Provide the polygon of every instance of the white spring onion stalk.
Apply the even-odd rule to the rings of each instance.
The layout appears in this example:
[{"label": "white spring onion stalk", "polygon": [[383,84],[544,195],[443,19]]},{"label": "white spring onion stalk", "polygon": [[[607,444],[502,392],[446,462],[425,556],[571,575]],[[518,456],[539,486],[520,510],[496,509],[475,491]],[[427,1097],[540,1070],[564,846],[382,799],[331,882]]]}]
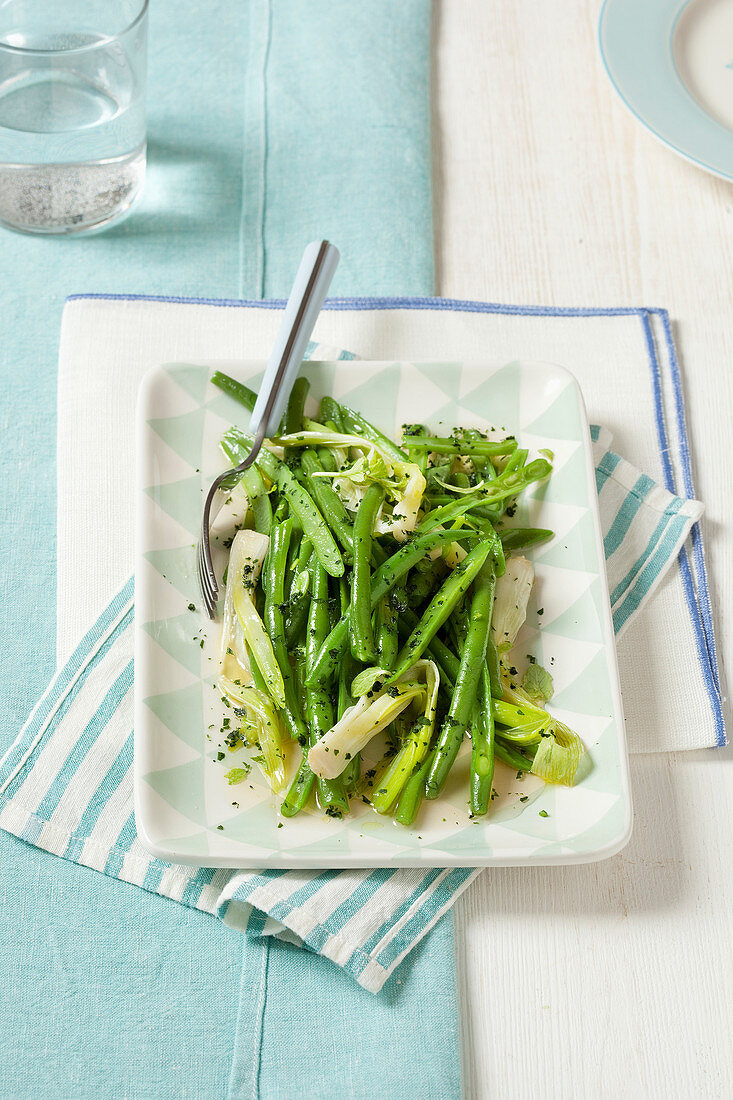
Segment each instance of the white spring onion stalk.
[{"label": "white spring onion stalk", "polygon": [[350,691],[352,698],[358,698],[368,695],[370,699],[375,699],[382,689],[381,683],[373,691],[378,680],[386,680],[390,674],[388,670],[377,667],[364,668],[352,681]]},{"label": "white spring onion stalk", "polygon": [[273,646],[262,620],[257,612],[249,590],[242,584],[237,584],[234,591],[234,606],[236,614],[243,631],[246,644],[264,680],[271,697],[278,707],[282,709],[285,705],[284,685],[281,672],[274,654]]},{"label": "white spring onion stalk", "polygon": [[374,699],[363,695],[355,705],[347,709],[339,722],[312,746],[308,755],[308,763],[315,774],[328,779],[338,777],[356,753],[360,752],[371,739],[385,728],[416,699],[425,697],[425,685],[414,682],[400,682],[383,691]]},{"label": "white spring onion stalk", "polygon": [[268,695],[253,686],[240,686],[222,677],[218,683],[230,698],[246,711],[243,724],[242,731],[247,741],[257,744],[261,750],[262,760],[255,759],[268,779],[273,792],[278,793],[286,784],[286,775],[283,748],[284,734],[283,725],[273,702]]},{"label": "white spring onion stalk", "polygon": [[528,604],[534,581],[534,570],[528,559],[522,556],[513,556],[507,559],[505,573],[496,581],[495,599],[492,617],[492,630],[495,643],[500,654],[507,652],[513,646],[519,631],[526,619]]},{"label": "white spring onion stalk", "polygon": [[394,803],[407,778],[412,774],[415,767],[421,764],[427,754],[434,730],[438,691],[440,679],[437,667],[432,661],[422,659],[414,664],[405,675],[411,677],[424,671],[426,686],[426,701],[422,717],[413,723],[407,734],[399,751],[383,772],[371,797],[372,805],[381,813],[388,812]]},{"label": "white spring onion stalk", "polygon": [[310,749],[308,761],[313,771],[324,778],[334,778],[342,772],[355,754],[413,703],[421,704],[424,720],[418,749],[429,744],[433,732],[440,676],[436,664],[430,660],[422,659],[413,664],[392,688],[384,688],[379,684],[380,678],[387,678],[389,671],[376,668],[366,669],[355,678],[351,692],[360,694],[357,702],[345,711],[341,719]]},{"label": "white spring onion stalk", "polygon": [[[339,469],[343,467],[347,464],[349,456],[348,448],[339,446],[329,445],[329,448],[334,458]],[[304,416],[303,424],[305,430],[323,433],[330,433],[332,430],[325,425]]]},{"label": "white spring onion stalk", "polygon": [[252,600],[251,591],[259,576],[269,545],[269,536],[249,530],[238,531],[233,541],[228,568],[220,658],[222,675],[232,681],[239,679],[248,684],[252,681],[247,650],[252,654],[275,704],[282,709],[285,702],[282,676],[273,651],[272,643]]},{"label": "white spring onion stalk", "polygon": [[[579,762],[585,751],[585,746],[577,734],[543,708],[552,693],[552,679],[546,671],[537,665],[530,665],[521,685],[516,684],[516,678],[502,664],[501,673],[503,700],[495,700],[495,718],[501,724],[508,724],[509,728],[502,731],[504,736],[519,747],[537,746],[530,772],[549,782],[573,785]],[[525,687],[525,682],[536,689],[534,696],[529,695]]]},{"label": "white spring onion stalk", "polygon": [[396,475],[406,475],[407,479],[401,495],[395,502],[391,514],[384,514],[382,505],[374,527],[377,534],[391,534],[398,542],[404,542],[416,526],[419,509],[426,486],[426,480],[416,463],[395,463],[393,467]]},{"label": "white spring onion stalk", "polygon": [[231,680],[243,679],[246,684],[251,682],[250,662],[246,650],[244,632],[234,609],[234,594],[237,578],[243,579],[247,568],[246,579],[251,586],[256,585],[269,547],[269,536],[250,530],[242,530],[236,534],[232,543],[227,571],[227,581],[224,604],[220,654],[220,674]]},{"label": "white spring onion stalk", "polygon": [[553,717],[539,742],[531,768],[531,773],[549,782],[572,786],[581,757],[586,750],[578,734]]}]

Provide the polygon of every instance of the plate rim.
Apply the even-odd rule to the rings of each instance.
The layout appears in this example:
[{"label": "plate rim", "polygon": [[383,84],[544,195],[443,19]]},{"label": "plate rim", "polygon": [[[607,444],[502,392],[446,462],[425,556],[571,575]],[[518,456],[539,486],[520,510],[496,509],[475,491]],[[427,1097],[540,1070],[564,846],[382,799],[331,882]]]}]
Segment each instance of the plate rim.
[{"label": "plate rim", "polygon": [[[608,27],[608,21],[613,17],[615,6],[626,0],[603,0],[598,23],[597,37],[600,55],[605,72],[620,101],[633,118],[638,122],[662,145],[690,164],[717,178],[729,181],[733,180],[733,135],[730,130],[714,118],[691,93],[677,71],[672,44],[679,19],[692,0],[664,0],[669,5],[660,13],[660,18],[670,19],[669,34],[664,36],[668,44],[675,79],[668,82],[665,90],[672,93],[679,102],[695,105],[708,126],[713,127],[730,141],[730,152],[728,157],[722,156],[722,164],[715,164],[685,148],[685,143],[679,144],[660,133],[658,126],[646,114],[633,95],[628,94],[623,81],[618,78],[614,70],[612,57],[605,37]],[[660,32],[668,26],[660,22]]]},{"label": "plate rim", "polygon": [[[237,857],[230,855],[209,855],[199,857],[177,851],[174,844],[160,843],[150,834],[143,799],[144,777],[141,772],[141,743],[145,711],[136,673],[134,693],[134,810],[137,833],[142,846],[156,858],[175,864],[237,869],[351,869],[386,866],[405,867],[565,866],[597,862],[611,857],[623,849],[629,841],[633,830],[633,809],[628,748],[606,570],[599,571],[603,611],[603,649],[606,654],[613,714],[619,750],[620,796],[623,807],[623,820],[616,834],[595,848],[543,856],[515,854],[496,856],[474,852],[450,854],[429,849],[415,855],[390,857],[389,863],[368,861],[363,856],[333,855],[314,863],[312,858],[300,858],[296,847],[283,860],[281,852],[269,858]],[[173,365],[194,365],[210,371],[214,362],[261,369],[267,364],[264,359],[213,359],[198,363],[170,360],[152,365],[142,377],[137,394],[135,426],[136,473],[135,531],[135,599],[146,584],[142,570],[145,494],[142,489],[142,474],[149,441],[144,413],[154,382]],[[563,365],[554,362],[520,357],[497,360],[487,359],[461,359],[461,366],[486,369],[489,365],[499,368],[513,363],[541,370],[549,369],[566,377],[574,389],[581,415],[580,441],[583,446],[586,477],[590,486],[594,485],[595,469],[587,410],[581,387],[575,375]],[[590,505],[598,560],[605,563],[597,493],[590,493]],[[356,364],[365,365],[430,362],[434,368],[436,361],[397,359],[357,359]],[[135,670],[139,667],[143,630],[136,615],[134,644]],[[342,363],[336,360],[312,359],[313,363]]]}]

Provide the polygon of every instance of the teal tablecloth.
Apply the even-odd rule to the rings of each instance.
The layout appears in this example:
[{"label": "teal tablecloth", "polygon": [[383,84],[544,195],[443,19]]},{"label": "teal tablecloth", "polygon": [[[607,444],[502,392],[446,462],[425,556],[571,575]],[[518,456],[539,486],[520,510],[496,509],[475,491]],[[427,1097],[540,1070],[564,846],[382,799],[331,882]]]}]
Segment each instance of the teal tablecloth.
[{"label": "teal tablecloth", "polygon": [[[4,654],[0,715],[0,752],[7,746],[53,673],[55,641],[55,373],[59,323],[65,295],[82,291],[147,292],[222,297],[286,295],[303,243],[322,234],[337,243],[344,257],[332,290],[338,294],[426,294],[433,290],[428,109],[429,1],[257,0],[192,6],[157,0],[150,11],[149,178],[141,205],[129,221],[99,237],[59,241],[2,234],[0,268],[1,449],[0,454],[0,608]],[[40,852],[0,832],[0,960],[2,988],[0,1096],[11,1098],[209,1098],[225,1096],[324,1096],[456,1097],[459,1087],[455,1005],[450,920],[437,927],[378,998],[366,993],[324,960],[281,944],[269,949],[267,983],[261,981],[263,945],[229,933],[211,918]],[[263,991],[263,1004],[250,1003],[247,990]]]}]

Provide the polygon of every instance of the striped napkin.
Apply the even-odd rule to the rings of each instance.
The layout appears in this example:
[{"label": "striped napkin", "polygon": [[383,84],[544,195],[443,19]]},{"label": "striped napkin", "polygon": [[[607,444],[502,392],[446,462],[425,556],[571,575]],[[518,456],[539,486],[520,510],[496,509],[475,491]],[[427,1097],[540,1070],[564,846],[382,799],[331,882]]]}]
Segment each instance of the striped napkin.
[{"label": "striped napkin", "polygon": [[[372,992],[378,992],[393,971],[479,872],[472,869],[277,870],[241,871],[171,865],[149,855],[137,839],[133,806],[133,644],[134,584],[131,578],[93,625],[56,676],[0,765],[0,827],[49,852],[218,916],[226,925],[250,935],[279,937],[326,956]],[[664,576],[703,510],[702,503],[673,495],[609,450],[611,433],[594,426],[592,435],[614,625],[617,635],[627,628]],[[314,344],[308,354],[318,359],[353,358],[349,353]]]}]

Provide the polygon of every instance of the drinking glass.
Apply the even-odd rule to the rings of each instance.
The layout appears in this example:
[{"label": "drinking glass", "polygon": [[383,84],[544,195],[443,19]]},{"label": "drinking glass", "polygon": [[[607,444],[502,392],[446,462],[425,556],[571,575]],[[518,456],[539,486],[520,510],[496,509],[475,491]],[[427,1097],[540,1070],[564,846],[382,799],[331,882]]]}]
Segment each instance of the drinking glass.
[{"label": "drinking glass", "polygon": [[0,0],[0,224],[26,233],[59,235],[96,230],[124,217],[142,190],[146,165],[145,98],[148,0]]}]

